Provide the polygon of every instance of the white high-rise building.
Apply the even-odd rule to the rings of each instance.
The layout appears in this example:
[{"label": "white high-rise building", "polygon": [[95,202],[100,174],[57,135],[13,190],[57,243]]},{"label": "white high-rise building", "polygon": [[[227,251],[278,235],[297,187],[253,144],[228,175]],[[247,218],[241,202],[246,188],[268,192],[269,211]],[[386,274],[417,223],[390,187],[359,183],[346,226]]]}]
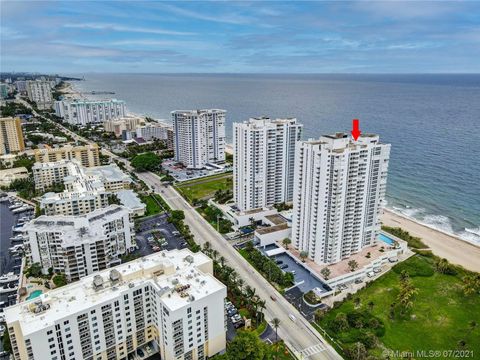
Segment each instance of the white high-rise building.
[{"label": "white high-rise building", "polygon": [[89,276],[69,285],[45,293],[36,298],[5,309],[5,318],[15,360],[43,359],[58,360],[96,359],[109,360],[139,358],[138,354],[141,349],[147,358],[157,352],[162,360],[205,360],[226,349],[226,323],[224,307],[226,287],[214,277],[212,260],[200,252],[194,253],[185,249],[156,253]]},{"label": "white high-rise building", "polygon": [[51,108],[53,103],[52,92],[51,94],[52,87],[49,81],[40,80],[30,81],[30,80],[26,82],[26,88],[29,99],[37,104],[38,109],[42,110]]},{"label": "white high-rise building", "polygon": [[379,218],[385,195],[390,149],[390,144],[381,144],[377,135],[362,134],[356,142],[345,134],[339,133],[335,135],[321,136],[319,140],[302,141],[297,144],[295,170],[294,203],[292,225],[292,243],[297,250],[307,252],[310,259],[319,264],[327,264],[336,263],[367,246],[373,245],[380,229],[380,222]]},{"label": "white high-rise building", "polygon": [[297,142],[301,139],[303,126],[295,118],[279,119],[262,118],[251,118],[247,121],[240,123],[234,123],[234,172],[233,176],[234,182],[234,198],[240,211],[248,211],[253,209],[269,207],[277,203],[291,202],[293,198],[295,147]]},{"label": "white high-rise building", "polygon": [[128,209],[118,205],[111,205],[80,216],[69,216],[61,215],[49,216],[43,215],[24,225],[23,229],[26,233],[26,254],[31,263],[40,263],[44,274],[48,274],[48,269],[52,267],[54,271],[63,272],[69,280],[77,280],[96,271],[120,264],[121,256],[129,252],[135,245],[133,226]]},{"label": "white high-rise building", "polygon": [[67,122],[75,125],[98,124],[109,120],[121,118],[126,116],[126,106],[124,101],[115,99],[103,100],[87,100],[75,99],[77,100],[55,101],[54,104],[56,115],[63,118]]},{"label": "white high-rise building", "polygon": [[206,164],[225,162],[225,119],[226,111],[218,109],[209,109],[207,110],[178,110],[171,113],[172,117],[174,136],[174,149],[175,161],[182,163],[185,167],[196,169],[204,168]]}]

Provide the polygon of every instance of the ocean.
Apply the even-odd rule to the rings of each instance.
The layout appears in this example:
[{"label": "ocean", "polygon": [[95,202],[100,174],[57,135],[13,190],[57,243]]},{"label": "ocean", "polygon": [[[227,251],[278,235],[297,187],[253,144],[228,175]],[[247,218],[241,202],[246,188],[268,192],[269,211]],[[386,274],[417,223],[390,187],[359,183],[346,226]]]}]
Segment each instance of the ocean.
[{"label": "ocean", "polygon": [[[227,139],[232,140],[232,123],[245,120],[252,116],[295,117],[304,124],[304,138],[317,138],[322,134],[350,130],[353,117],[360,119],[360,130],[379,134],[381,141],[392,144],[387,193],[388,208],[437,229],[460,236],[464,240],[480,244],[480,75],[326,75],[181,74],[76,74],[86,80],[72,83],[80,91],[113,91],[115,98],[125,100],[129,112],[169,120],[171,111],[177,109],[223,108],[227,110]],[[88,96],[97,99],[103,96]]]}]

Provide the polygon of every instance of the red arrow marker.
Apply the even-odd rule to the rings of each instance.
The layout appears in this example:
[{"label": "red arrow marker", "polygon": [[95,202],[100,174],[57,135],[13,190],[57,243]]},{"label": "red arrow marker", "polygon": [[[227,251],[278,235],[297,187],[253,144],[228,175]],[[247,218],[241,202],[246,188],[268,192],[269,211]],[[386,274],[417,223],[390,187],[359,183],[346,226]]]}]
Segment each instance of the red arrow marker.
[{"label": "red arrow marker", "polygon": [[357,119],[353,119],[352,124],[353,128],[351,132],[352,135],[355,141],[357,140],[361,133],[361,131],[359,129],[359,120]]}]

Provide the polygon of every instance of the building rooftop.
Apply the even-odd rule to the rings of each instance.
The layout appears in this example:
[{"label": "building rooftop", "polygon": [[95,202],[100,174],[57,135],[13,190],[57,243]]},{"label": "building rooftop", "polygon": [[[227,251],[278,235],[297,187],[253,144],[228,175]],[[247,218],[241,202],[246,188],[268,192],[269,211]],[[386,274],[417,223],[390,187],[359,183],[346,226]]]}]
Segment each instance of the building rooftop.
[{"label": "building rooftop", "polygon": [[106,181],[110,182],[115,181],[119,181],[132,182],[131,178],[126,174],[115,164],[110,164],[108,165],[100,166],[88,168],[84,169],[85,174],[89,176],[96,176],[100,177],[102,181]]},{"label": "building rooftop", "polygon": [[28,170],[24,167],[15,167],[17,168],[12,168],[8,169],[0,170],[0,179],[7,176],[12,175],[14,175],[24,173],[28,173]]},{"label": "building rooftop", "polygon": [[285,223],[273,226],[261,228],[257,229],[256,231],[259,235],[263,235],[279,231],[288,229],[289,227],[287,223],[285,221]]},{"label": "building rooftop", "polygon": [[94,306],[108,302],[119,297],[130,288],[148,284],[155,288],[157,294],[169,310],[174,311],[188,305],[193,301],[203,298],[215,292],[224,290],[225,286],[212,275],[212,260],[202,253],[193,253],[187,249],[156,253],[85,277],[76,282],[43,294],[36,298],[5,309],[5,315],[7,323],[19,321],[24,337],[46,327],[52,326],[58,321],[68,316],[84,312]]},{"label": "building rooftop", "polygon": [[54,215],[50,216],[44,215],[32,220],[23,226],[23,231],[50,232],[55,232],[62,233],[61,237],[63,246],[72,246],[81,243],[90,242],[95,242],[105,236],[105,230],[103,224],[117,219],[124,216],[129,216],[129,212],[127,208],[119,205],[110,205],[110,206],[93,211],[84,215],[77,216],[69,215]]},{"label": "building rooftop", "polygon": [[134,209],[144,209],[146,206],[139,198],[136,193],[132,190],[128,189],[129,190],[122,190],[118,191],[115,193],[119,199],[123,206],[133,210]]},{"label": "building rooftop", "polygon": [[264,217],[273,224],[275,225],[279,225],[285,223],[287,223],[287,221],[282,215],[278,214],[274,214],[272,215],[268,215]]}]

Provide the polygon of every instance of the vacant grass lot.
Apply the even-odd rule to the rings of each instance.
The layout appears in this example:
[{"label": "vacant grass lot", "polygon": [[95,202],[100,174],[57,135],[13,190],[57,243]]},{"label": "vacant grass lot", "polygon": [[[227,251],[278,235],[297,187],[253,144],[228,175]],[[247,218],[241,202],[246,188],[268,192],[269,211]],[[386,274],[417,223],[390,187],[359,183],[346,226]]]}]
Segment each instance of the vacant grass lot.
[{"label": "vacant grass lot", "polygon": [[207,199],[212,198],[217,190],[226,190],[232,188],[232,173],[227,173],[225,174],[221,174],[215,175],[208,177],[197,179],[175,185],[177,189],[191,204],[194,199],[195,200]]},{"label": "vacant grass lot", "polygon": [[[447,350],[464,349],[473,350],[474,357],[480,356],[480,298],[478,294],[465,296],[462,290],[462,278],[464,274],[460,269],[457,275],[444,275],[435,271],[432,258],[427,256],[415,255],[389,272],[324,316],[319,323],[325,330],[345,348],[362,339],[368,330],[353,326],[349,326],[346,330],[336,331],[332,329],[337,314],[342,313],[347,315],[355,311],[375,317],[381,321],[385,329],[384,335],[379,337],[381,343],[376,345],[369,353],[381,357],[383,345],[389,349],[402,351],[439,350]],[[409,274],[414,286],[419,290],[413,301],[413,307],[402,316],[397,308],[392,320],[390,310],[392,303],[398,303],[397,297],[399,292],[399,276],[402,270],[406,270]],[[360,298],[359,308],[355,309],[354,298]],[[470,321],[475,321],[477,325],[471,326]],[[368,304],[373,301],[373,306]]]},{"label": "vacant grass lot", "polygon": [[159,205],[162,204],[163,199],[161,199],[160,195],[156,194],[152,195],[141,195],[139,196],[142,201],[146,204],[146,207],[145,216],[148,216],[157,214],[163,212],[163,208]]}]

